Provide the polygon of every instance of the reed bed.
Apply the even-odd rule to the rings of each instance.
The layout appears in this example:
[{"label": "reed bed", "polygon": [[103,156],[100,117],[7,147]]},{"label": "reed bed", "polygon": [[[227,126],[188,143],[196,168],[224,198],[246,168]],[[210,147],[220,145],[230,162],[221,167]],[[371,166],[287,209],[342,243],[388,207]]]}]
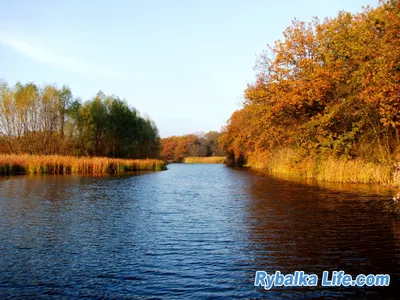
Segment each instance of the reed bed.
[{"label": "reed bed", "polygon": [[337,159],[329,157],[320,161],[318,165],[318,169],[316,178],[320,180],[340,182],[369,183],[374,183],[391,185],[399,184],[393,180],[393,170],[391,166],[383,164],[379,164],[368,162],[360,158],[351,160]]},{"label": "reed bed", "polygon": [[29,174],[101,174],[122,173],[130,171],[157,171],[166,170],[167,162],[155,159],[121,159],[102,157],[79,157],[52,155],[10,155],[0,155],[0,175]]},{"label": "reed bed", "polygon": [[323,181],[350,183],[374,183],[388,185],[400,186],[400,164],[396,170],[393,166],[386,164],[380,164],[369,162],[361,158],[353,159],[342,159],[331,156],[323,156],[317,157],[305,156],[294,149],[282,149],[272,153],[265,153],[251,156],[248,161],[248,166],[258,169],[267,170],[272,173],[316,179]]},{"label": "reed bed", "polygon": [[225,157],[221,156],[213,156],[211,157],[188,157],[184,158],[183,163],[192,164],[223,164],[225,161]]}]

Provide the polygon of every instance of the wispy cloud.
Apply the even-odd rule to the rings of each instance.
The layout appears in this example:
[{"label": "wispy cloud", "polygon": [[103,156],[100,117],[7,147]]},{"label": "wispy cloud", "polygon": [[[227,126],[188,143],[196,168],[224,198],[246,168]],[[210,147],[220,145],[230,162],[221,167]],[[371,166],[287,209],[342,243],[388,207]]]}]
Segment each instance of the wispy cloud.
[{"label": "wispy cloud", "polygon": [[23,39],[0,31],[0,43],[5,45],[41,63],[60,69],[88,75],[99,75],[120,78],[124,77],[122,74],[106,69],[94,67],[86,62],[81,58],[59,53],[38,45],[38,43],[34,44]]}]

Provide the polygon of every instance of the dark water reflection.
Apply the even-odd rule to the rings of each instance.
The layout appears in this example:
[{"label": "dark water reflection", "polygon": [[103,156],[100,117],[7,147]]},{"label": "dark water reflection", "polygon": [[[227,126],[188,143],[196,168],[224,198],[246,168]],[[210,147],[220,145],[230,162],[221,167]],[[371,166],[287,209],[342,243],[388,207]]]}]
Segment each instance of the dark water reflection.
[{"label": "dark water reflection", "polygon": [[[400,282],[400,222],[392,216],[381,213],[382,206],[394,192],[384,188],[361,185],[341,185],[283,180],[244,170],[237,170],[218,165],[170,165],[168,171],[137,176],[113,177],[52,176],[42,177],[17,177],[0,180],[0,298],[75,298],[79,297],[98,298],[193,298],[321,298],[328,297],[397,299]],[[288,273],[300,270],[321,275],[323,270],[343,270],[352,275],[386,273],[391,275],[390,287],[338,288],[274,288],[269,292],[253,286],[255,270]]]}]

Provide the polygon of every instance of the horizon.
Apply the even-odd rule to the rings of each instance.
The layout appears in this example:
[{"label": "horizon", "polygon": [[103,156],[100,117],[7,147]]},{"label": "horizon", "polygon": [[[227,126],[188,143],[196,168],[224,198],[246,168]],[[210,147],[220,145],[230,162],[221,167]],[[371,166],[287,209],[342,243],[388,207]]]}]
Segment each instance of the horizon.
[{"label": "horizon", "polygon": [[34,3],[27,1],[16,1],[4,4],[0,16],[0,62],[3,67],[0,72],[0,78],[12,85],[19,81],[25,83],[66,85],[70,87],[74,96],[85,101],[91,99],[99,91],[125,99],[129,105],[134,107],[144,116],[149,116],[157,125],[161,138],[165,137],[221,130],[233,112],[239,108],[247,84],[252,83],[255,78],[254,66],[258,55],[270,44],[283,37],[282,33],[292,20],[310,21],[315,16],[321,19],[336,16],[339,11],[360,12],[363,6],[376,6],[379,1],[331,1],[324,3],[312,0],[301,3],[293,1],[272,4],[273,10],[266,1],[236,2],[221,1],[217,2],[189,3],[182,1],[164,3],[160,1],[144,2],[117,1],[118,3],[79,2],[75,1],[53,3],[49,1]]}]

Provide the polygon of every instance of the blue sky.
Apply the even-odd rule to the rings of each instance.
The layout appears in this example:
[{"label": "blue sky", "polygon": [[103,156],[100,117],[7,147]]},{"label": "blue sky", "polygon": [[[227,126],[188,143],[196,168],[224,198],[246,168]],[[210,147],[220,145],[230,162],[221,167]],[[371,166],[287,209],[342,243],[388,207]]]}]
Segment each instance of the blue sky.
[{"label": "blue sky", "polygon": [[36,1],[0,0],[0,78],[13,85],[18,81],[25,83],[68,85],[76,97],[86,100],[90,99],[100,90],[107,94],[113,94],[125,99],[145,116],[151,117],[156,123],[162,137],[212,130],[220,130],[229,118],[232,112],[239,108],[245,86],[254,80],[255,74],[253,69],[257,56],[269,44],[282,37],[282,32],[294,18],[308,22],[314,15],[322,18],[335,16],[339,10],[355,12],[360,11],[362,6],[378,4],[378,0],[331,0],[327,1],[307,0],[299,1],[237,0],[135,1],[86,1],[80,0]]}]

